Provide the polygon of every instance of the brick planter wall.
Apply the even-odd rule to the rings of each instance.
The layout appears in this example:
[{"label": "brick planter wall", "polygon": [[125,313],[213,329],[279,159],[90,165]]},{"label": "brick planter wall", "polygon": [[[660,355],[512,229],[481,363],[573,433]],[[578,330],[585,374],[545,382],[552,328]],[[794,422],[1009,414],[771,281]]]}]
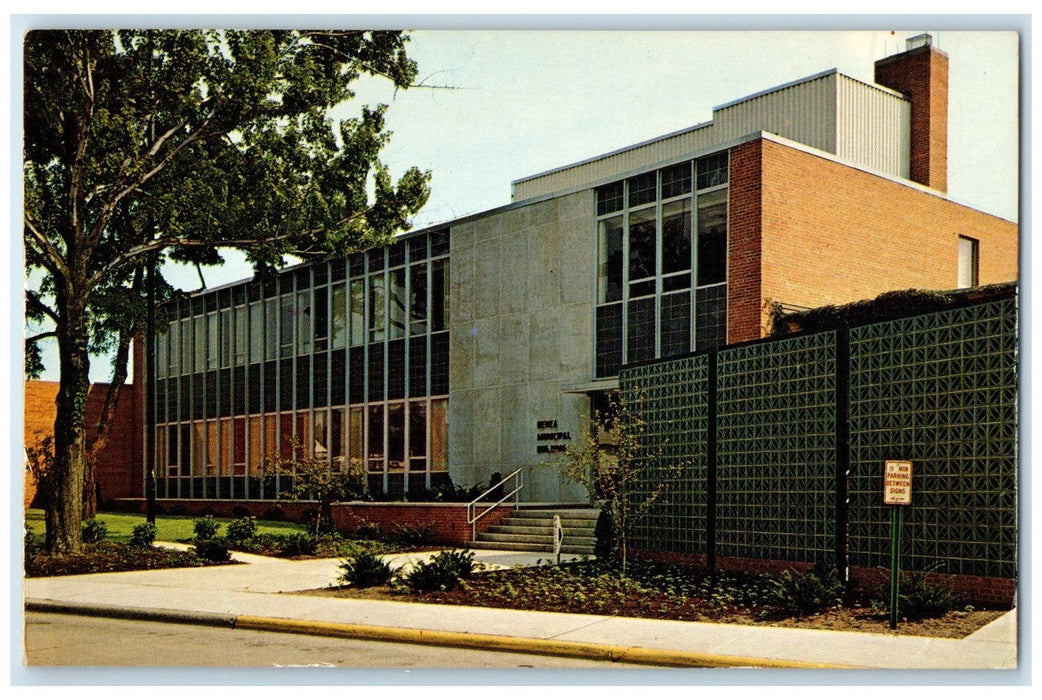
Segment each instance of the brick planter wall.
[{"label": "brick planter wall", "polygon": [[[333,518],[337,529],[351,533],[362,527],[372,525],[378,527],[382,534],[393,536],[399,527],[425,532],[431,543],[463,547],[471,538],[471,527],[468,523],[466,503],[380,503],[352,502],[333,504]],[[167,515],[181,511],[190,516],[202,516],[208,514],[226,518],[237,517],[243,508],[256,518],[263,518],[274,508],[280,509],[287,521],[300,522],[307,511],[318,509],[318,503],[309,501],[245,500],[221,500],[159,499],[157,503]],[[500,506],[478,521],[478,533],[483,532],[513,512],[512,506]],[[120,509],[132,512],[145,512],[144,499],[122,499],[116,503]]]}]

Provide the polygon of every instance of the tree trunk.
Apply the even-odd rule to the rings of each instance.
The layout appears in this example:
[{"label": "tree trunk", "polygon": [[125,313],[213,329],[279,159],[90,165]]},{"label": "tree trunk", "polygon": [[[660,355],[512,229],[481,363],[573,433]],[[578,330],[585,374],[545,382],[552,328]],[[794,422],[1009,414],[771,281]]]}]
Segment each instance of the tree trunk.
[{"label": "tree trunk", "polygon": [[80,532],[83,510],[84,468],[87,456],[85,446],[85,412],[89,383],[89,357],[87,349],[87,328],[84,304],[66,304],[67,312],[58,336],[58,345],[60,364],[60,379],[56,405],[57,412],[54,428],[53,498],[46,512],[46,548],[54,554],[67,554],[79,552],[81,548]]},{"label": "tree trunk", "polygon": [[119,341],[114,361],[113,377],[107,391],[104,404],[97,425],[97,430],[93,441],[90,445],[88,455],[84,465],[84,489],[83,518],[87,519],[96,516],[98,504],[98,488],[95,475],[95,466],[102,450],[108,442],[111,431],[111,423],[128,376],[128,360],[134,329],[133,325],[128,329],[120,330]]}]

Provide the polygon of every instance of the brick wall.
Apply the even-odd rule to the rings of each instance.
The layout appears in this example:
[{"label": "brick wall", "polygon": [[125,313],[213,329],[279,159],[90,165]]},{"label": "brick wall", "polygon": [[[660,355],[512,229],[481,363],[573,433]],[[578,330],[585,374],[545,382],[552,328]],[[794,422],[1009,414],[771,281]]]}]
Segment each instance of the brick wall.
[{"label": "brick wall", "polygon": [[[928,573],[924,577],[927,584],[942,587],[953,593],[961,604],[984,605],[1011,608],[1015,600],[1017,584],[1016,579]],[[777,575],[786,570],[803,573],[813,568],[811,563],[732,557],[717,557],[716,566],[719,570],[732,572]],[[852,590],[870,593],[878,592],[889,580],[889,571],[877,568],[850,567],[850,586]],[[632,550],[631,557],[636,560],[704,567],[708,564],[704,555],[643,550]]]},{"label": "brick wall", "polygon": [[[471,539],[471,527],[468,523],[466,503],[375,503],[339,503],[332,506],[333,521],[339,530],[352,532],[364,526],[376,525],[383,534],[394,535],[399,526],[425,531],[433,543],[462,546]],[[240,517],[244,511],[257,518],[271,517],[274,509],[281,512],[281,518],[295,522],[301,522],[306,512],[318,508],[317,503],[309,501],[160,499],[156,502],[165,513],[194,516],[213,515],[217,517]],[[513,512],[513,507],[506,505],[497,508],[478,521],[477,532],[483,532]],[[122,499],[117,505],[123,511],[144,512],[145,502],[139,498]]]},{"label": "brick wall", "polygon": [[762,246],[761,239],[762,217],[762,139],[737,146],[730,151],[728,250],[728,344],[761,338],[762,288]]},{"label": "brick wall", "polygon": [[911,109],[910,158],[910,179],[943,192],[947,190],[947,135],[949,62],[946,54],[928,45],[876,61],[874,79],[876,83],[900,92],[909,98]]},{"label": "brick wall", "polygon": [[[142,491],[142,478],[139,467],[141,463],[140,399],[134,385],[127,384],[124,388],[113,419],[108,441],[99,454],[95,470],[101,501],[139,495]],[[59,383],[46,381],[27,381],[24,385],[24,412],[23,425],[25,446],[29,446],[52,434],[56,412],[55,402]],[[88,443],[92,443],[108,389],[108,384],[92,384],[89,390],[86,411],[86,423]],[[35,485],[27,474],[25,478],[24,504],[27,508],[35,495]]]},{"label": "brick wall", "polygon": [[790,146],[766,140],[762,141],[762,254],[761,291],[764,299],[809,307],[845,303],[877,296],[886,291],[912,288],[927,289],[954,289],[957,285],[957,241],[960,234],[979,240],[979,280],[982,285],[1018,279],[1018,227],[1014,223],[965,207],[915,187],[864,172]]},{"label": "brick wall", "polygon": [[[977,605],[990,605],[1004,607],[1012,607],[1016,593],[1017,581],[1011,578],[987,577],[925,573],[925,582],[930,585],[943,587],[956,595],[959,601]],[[855,589],[870,592],[876,592],[889,581],[889,571],[876,568],[850,567],[851,584]]]}]

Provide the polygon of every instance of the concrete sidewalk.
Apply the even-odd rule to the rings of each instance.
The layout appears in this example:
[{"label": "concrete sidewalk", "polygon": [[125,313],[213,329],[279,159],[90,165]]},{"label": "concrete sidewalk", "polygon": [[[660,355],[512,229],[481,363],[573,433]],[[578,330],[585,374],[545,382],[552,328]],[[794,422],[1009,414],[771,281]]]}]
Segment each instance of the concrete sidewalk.
[{"label": "concrete sidewalk", "polygon": [[[918,669],[1015,669],[1017,665],[1016,609],[963,640],[640,619],[310,596],[293,593],[336,584],[339,559],[291,561],[234,553],[241,565],[26,579],[23,586],[27,609],[71,611],[98,615],[147,618],[303,633],[619,660],[658,666],[719,666],[809,668]],[[550,555],[479,550],[474,558],[490,567],[530,566]],[[417,561],[429,552],[388,556],[395,565]]]}]

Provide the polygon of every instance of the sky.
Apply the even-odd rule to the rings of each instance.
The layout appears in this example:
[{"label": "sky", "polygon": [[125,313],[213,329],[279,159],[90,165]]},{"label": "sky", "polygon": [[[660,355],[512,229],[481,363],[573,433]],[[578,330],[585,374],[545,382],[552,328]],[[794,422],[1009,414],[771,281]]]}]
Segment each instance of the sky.
[{"label": "sky", "polygon": [[[711,120],[713,107],[832,68],[859,80],[872,83],[873,61],[903,51],[907,37],[929,31],[936,46],[949,55],[949,198],[1008,220],[1018,221],[1019,115],[1019,37],[1013,31],[966,31],[967,22],[936,17],[933,26],[878,27],[879,31],[817,29],[813,31],[691,30],[713,22],[676,22],[687,31],[414,30],[408,53],[418,63],[420,87],[396,92],[384,81],[365,78],[356,84],[356,99],[334,111],[336,116],[356,116],[361,104],[388,103],[387,126],[393,134],[381,157],[394,175],[414,165],[432,172],[430,200],[413,221],[415,227],[429,226],[510,203],[511,181]],[[203,271],[208,288],[249,277],[251,271],[233,251],[223,268]],[[168,279],[185,289],[199,289],[197,272],[169,269]],[[92,362],[92,381],[105,381],[111,371],[103,360]],[[53,360],[44,378],[56,379]]]}]

